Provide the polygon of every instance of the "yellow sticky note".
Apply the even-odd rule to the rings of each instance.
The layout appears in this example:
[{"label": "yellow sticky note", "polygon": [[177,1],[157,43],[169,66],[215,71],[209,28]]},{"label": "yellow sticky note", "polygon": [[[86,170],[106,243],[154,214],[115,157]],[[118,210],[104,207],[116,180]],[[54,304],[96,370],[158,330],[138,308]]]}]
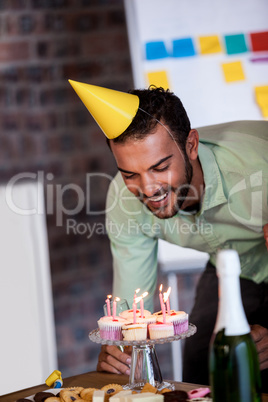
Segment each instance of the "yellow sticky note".
[{"label": "yellow sticky note", "polygon": [[217,35],[213,35],[211,36],[205,36],[199,37],[200,51],[201,54],[206,54],[217,53],[222,52],[222,47],[218,36]]},{"label": "yellow sticky note", "polygon": [[262,115],[264,118],[268,118],[268,104],[267,106],[263,107],[265,106],[262,107],[261,105],[260,110],[261,108]]},{"label": "yellow sticky note", "polygon": [[255,87],[255,92],[257,103],[260,105],[268,105],[268,85],[266,86],[261,86]]},{"label": "yellow sticky note", "polygon": [[165,89],[171,88],[168,80],[167,72],[165,71],[155,71],[153,72],[149,72],[147,73],[147,77],[149,84],[150,85],[154,85],[157,87],[162,87]]},{"label": "yellow sticky note", "polygon": [[242,64],[240,61],[235,62],[223,63],[222,66],[224,74],[225,80],[227,82],[232,82],[236,81],[245,80],[245,77]]},{"label": "yellow sticky note", "polygon": [[258,104],[260,107],[263,117],[267,118],[268,116],[268,85],[264,86],[261,86],[255,87],[255,92],[256,100]]}]

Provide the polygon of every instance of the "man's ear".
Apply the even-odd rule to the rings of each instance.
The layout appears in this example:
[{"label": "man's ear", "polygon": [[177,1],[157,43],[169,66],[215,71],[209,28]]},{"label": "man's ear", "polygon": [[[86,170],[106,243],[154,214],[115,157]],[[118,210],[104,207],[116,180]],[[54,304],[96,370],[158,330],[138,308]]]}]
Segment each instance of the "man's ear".
[{"label": "man's ear", "polygon": [[198,155],[199,137],[199,135],[196,129],[192,129],[189,133],[187,138],[186,145],[186,152],[189,159],[193,161],[197,159]]}]

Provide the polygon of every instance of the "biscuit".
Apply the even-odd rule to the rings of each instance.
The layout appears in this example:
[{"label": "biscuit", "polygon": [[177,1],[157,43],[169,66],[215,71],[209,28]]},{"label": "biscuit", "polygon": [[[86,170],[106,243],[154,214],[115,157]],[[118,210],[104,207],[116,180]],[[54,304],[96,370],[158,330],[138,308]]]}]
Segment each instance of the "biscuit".
[{"label": "biscuit", "polygon": [[45,400],[45,402],[61,402],[61,398],[59,397],[57,397],[53,396],[55,397],[50,397]]},{"label": "biscuit", "polygon": [[82,392],[84,388],[82,387],[67,387],[69,388],[65,388],[61,391],[71,391],[76,393],[79,394]]},{"label": "biscuit", "polygon": [[55,396],[54,394],[50,392],[46,392],[42,391],[43,392],[39,392],[35,394],[34,399],[35,402],[44,402],[46,399],[50,397],[54,397]]},{"label": "biscuit", "polygon": [[123,387],[121,385],[117,384],[109,384],[101,388],[105,393],[105,402],[107,402],[110,398],[113,394],[114,395],[120,391],[124,390],[123,389]]},{"label": "biscuit", "polygon": [[82,399],[83,398],[86,402],[87,401],[91,402],[93,398],[93,394],[95,390],[98,390],[95,388],[85,388],[81,391],[80,395]]},{"label": "biscuit", "polygon": [[31,402],[30,399],[22,398],[20,399],[19,399],[15,402]]},{"label": "biscuit", "polygon": [[188,401],[188,394],[184,391],[175,390],[175,391],[168,392],[164,394],[164,401],[167,402],[171,401],[169,402],[179,401],[184,402]]},{"label": "biscuit", "polygon": [[167,388],[164,388],[160,391],[158,392],[161,394],[165,394],[163,393],[171,392],[171,390]]},{"label": "biscuit", "polygon": [[80,402],[84,400],[79,396],[78,392],[66,390],[62,390],[60,393],[60,398],[62,402],[71,402],[78,401]]},{"label": "biscuit", "polygon": [[148,392],[150,392],[156,394],[157,392],[157,388],[156,388],[152,385],[150,383],[146,383],[143,387],[143,390],[142,388],[141,393]]}]

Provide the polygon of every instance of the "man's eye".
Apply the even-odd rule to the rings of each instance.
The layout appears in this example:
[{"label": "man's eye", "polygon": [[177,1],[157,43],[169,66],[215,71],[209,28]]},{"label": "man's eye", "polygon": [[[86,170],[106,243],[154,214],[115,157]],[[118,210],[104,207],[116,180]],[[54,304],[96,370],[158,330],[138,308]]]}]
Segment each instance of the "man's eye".
[{"label": "man's eye", "polygon": [[166,166],[161,168],[155,168],[153,169],[157,172],[162,172],[168,169],[169,167],[169,165]]},{"label": "man's eye", "polygon": [[124,178],[126,179],[130,179],[134,177],[136,175],[134,174],[128,175],[124,174]]}]

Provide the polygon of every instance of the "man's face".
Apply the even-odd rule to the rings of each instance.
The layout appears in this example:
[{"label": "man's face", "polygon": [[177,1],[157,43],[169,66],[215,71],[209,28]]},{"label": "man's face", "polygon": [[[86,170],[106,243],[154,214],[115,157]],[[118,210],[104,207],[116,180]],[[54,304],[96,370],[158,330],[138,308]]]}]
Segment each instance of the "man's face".
[{"label": "man's face", "polygon": [[122,144],[115,144],[111,140],[111,148],[124,181],[128,189],[153,213],[159,218],[164,219],[174,216],[183,205],[186,197],[189,191],[189,187],[192,179],[192,166],[187,156],[182,154],[181,150],[163,126],[158,124],[154,133],[147,136],[142,140],[130,140]]}]

